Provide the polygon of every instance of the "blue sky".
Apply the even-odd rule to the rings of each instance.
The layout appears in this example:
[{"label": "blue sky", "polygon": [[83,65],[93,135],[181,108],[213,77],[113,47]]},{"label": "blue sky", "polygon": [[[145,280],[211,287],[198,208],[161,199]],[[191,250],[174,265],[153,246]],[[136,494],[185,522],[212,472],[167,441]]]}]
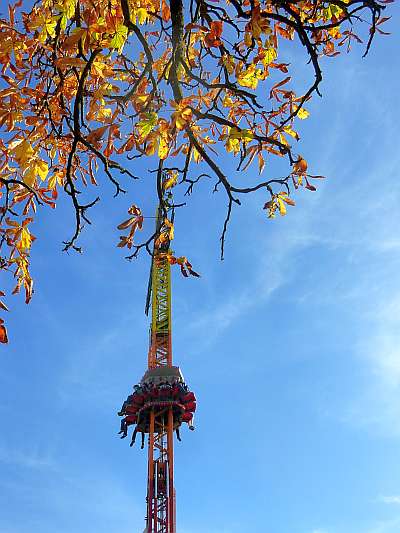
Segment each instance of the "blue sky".
[{"label": "blue sky", "polygon": [[[289,208],[287,217],[266,221],[260,197],[248,198],[242,208],[236,209],[228,236],[225,262],[219,262],[218,232],[223,221],[224,196],[210,194],[210,186],[204,182],[190,200],[190,208],[177,214],[175,251],[185,253],[202,276],[199,280],[173,275],[174,357],[199,399],[196,432],[184,431],[182,442],[176,444],[176,474],[178,533],[398,533],[400,529],[400,308],[399,111],[398,36],[377,39],[368,59],[361,59],[361,48],[349,56],[326,62],[322,97],[309,104],[310,118],[302,124],[302,154],[309,160],[312,173],[329,176],[316,193],[296,192],[296,208]],[[148,321],[143,312],[149,264],[146,257],[129,264],[115,245],[119,238],[115,229],[135,196],[107,201],[93,213],[93,226],[83,234],[84,255],[62,254],[60,242],[68,236],[73,214],[62,203],[55,212],[46,212],[35,228],[38,237],[32,257],[37,293],[28,307],[15,297],[8,320],[11,344],[2,348],[0,383],[2,393],[0,401],[0,501],[6,503],[0,514],[0,533],[138,533],[144,528],[146,453],[118,439],[117,408],[146,368]],[[398,22],[398,8],[393,9],[392,33]]]}]

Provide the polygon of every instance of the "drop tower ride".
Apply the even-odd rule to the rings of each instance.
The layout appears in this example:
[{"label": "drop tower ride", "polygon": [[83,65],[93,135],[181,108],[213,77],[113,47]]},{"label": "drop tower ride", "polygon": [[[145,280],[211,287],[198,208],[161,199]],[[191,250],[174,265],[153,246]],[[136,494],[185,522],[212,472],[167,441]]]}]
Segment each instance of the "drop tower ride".
[{"label": "drop tower ride", "polygon": [[[155,243],[153,253],[146,307],[146,315],[151,310],[150,340],[147,365],[147,370],[139,384],[135,385],[133,394],[129,396],[119,414],[124,415],[121,427],[125,424],[125,436],[129,425],[135,425],[131,445],[135,442],[136,434],[142,433],[142,447],[147,436],[148,458],[146,527],[143,533],[176,533],[176,500],[174,482],[174,434],[180,442],[180,426],[185,422],[193,429],[193,413],[196,408],[196,400],[193,392],[189,391],[179,367],[173,366],[172,351],[171,310],[171,281],[169,243],[169,239],[159,244]],[[161,206],[156,216],[156,234],[160,234],[164,221]]]}]

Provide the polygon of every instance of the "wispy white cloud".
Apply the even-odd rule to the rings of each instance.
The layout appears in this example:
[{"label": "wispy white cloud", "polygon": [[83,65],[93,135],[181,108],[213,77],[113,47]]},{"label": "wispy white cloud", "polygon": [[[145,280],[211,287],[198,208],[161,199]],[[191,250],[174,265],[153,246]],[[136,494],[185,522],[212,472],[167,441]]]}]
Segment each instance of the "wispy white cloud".
[{"label": "wispy white cloud", "polygon": [[[400,429],[398,422],[400,415],[400,285],[394,291],[391,287],[383,288],[372,309],[360,314],[360,318],[364,323],[363,338],[358,340],[355,350],[364,369],[366,382],[362,391],[354,400],[345,419],[355,425],[373,428],[380,433],[389,434],[393,436],[400,436]],[[395,295],[389,294],[393,291]]]},{"label": "wispy white cloud", "polygon": [[[268,268],[268,276],[265,276],[260,273],[258,277],[254,279],[243,289],[238,293],[236,290],[233,295],[227,300],[214,307],[201,311],[189,327],[195,331],[207,331],[209,334],[208,339],[209,343],[222,333],[233,324],[236,320],[261,304],[267,301],[272,294],[283,285],[284,281],[283,272],[283,267],[281,260],[277,260],[272,270]],[[289,253],[289,248],[286,252]]]},{"label": "wispy white cloud", "polygon": [[375,525],[368,529],[366,533],[398,533],[400,529],[400,517],[388,520],[377,521]]},{"label": "wispy white cloud", "polygon": [[10,449],[4,446],[0,446],[0,461],[1,463],[14,465],[22,468],[37,469],[48,469],[55,470],[57,465],[50,453],[44,453],[38,450],[27,449],[23,450]]},{"label": "wispy white cloud", "polygon": [[[56,475],[51,471],[31,476],[27,475],[23,477],[23,484],[19,479],[0,481],[0,494],[8,495],[6,499],[28,510],[34,507],[35,513],[17,513],[11,523],[3,512],[0,518],[0,531],[10,533],[72,533],[86,533],[90,532],[105,533],[116,531],[122,533],[143,532],[144,510],[142,498],[136,499],[132,493],[132,486],[126,486],[126,478],[106,471],[100,467],[96,470],[92,470],[89,464],[86,471],[72,469],[70,463],[67,468],[59,464]],[[28,461],[29,465],[34,464],[35,468],[46,461]],[[25,465],[25,460],[14,456],[19,465]],[[35,515],[41,516],[40,521],[36,521]]]},{"label": "wispy white cloud", "polygon": [[389,496],[381,496],[378,498],[378,502],[379,501],[386,504],[391,504],[400,505],[400,496],[398,495],[393,495]]}]

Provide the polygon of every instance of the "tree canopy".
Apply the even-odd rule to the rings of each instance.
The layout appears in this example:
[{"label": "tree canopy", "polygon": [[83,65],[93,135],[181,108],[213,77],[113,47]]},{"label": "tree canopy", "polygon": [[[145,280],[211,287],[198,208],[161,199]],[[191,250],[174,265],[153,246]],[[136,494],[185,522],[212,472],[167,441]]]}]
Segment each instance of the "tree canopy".
[{"label": "tree canopy", "polygon": [[[185,195],[190,195],[200,180],[212,180],[215,191],[222,190],[227,196],[227,209],[220,237],[223,257],[225,237],[233,206],[246,194],[263,191],[265,195],[261,205],[269,218],[286,214],[287,207],[295,204],[290,193],[301,187],[315,192],[318,176],[309,173],[307,160],[292,148],[299,139],[295,121],[308,118],[307,103],[315,92],[319,95],[322,78],[321,57],[332,58],[361,42],[366,55],[377,32],[385,35],[383,9],[393,0],[311,0],[291,1],[223,0],[38,0],[33,3],[20,0],[0,17],[0,195],[1,268],[16,277],[15,294],[23,288],[27,304],[32,297],[33,283],[29,268],[31,246],[35,239],[29,227],[46,206],[54,209],[59,195],[68,195],[76,218],[64,243],[64,250],[80,250],[78,238],[85,223],[90,223],[89,211],[100,200],[101,180],[110,181],[117,196],[125,191],[127,181],[142,178],[135,170],[137,159],[146,157],[154,179],[154,190],[163,211],[163,223],[156,233],[151,226],[141,240],[137,232],[143,228],[143,216],[140,206],[132,204],[128,218],[117,227],[122,233],[118,247],[129,249],[128,258],[136,257],[143,248],[151,253],[153,245],[159,247],[173,239],[173,221],[170,214]],[[295,76],[300,64],[290,65],[287,59],[294,49],[302,52],[301,65],[306,65],[310,83],[303,92],[295,93]],[[165,251],[171,264],[178,264],[184,275],[197,275],[186,258]],[[286,161],[287,170],[284,176],[271,175],[269,159],[275,157]],[[0,340],[7,343],[7,334],[1,318]],[[229,163],[230,156],[235,157],[236,171],[232,173]],[[0,302],[1,309],[7,310],[6,303]]]}]

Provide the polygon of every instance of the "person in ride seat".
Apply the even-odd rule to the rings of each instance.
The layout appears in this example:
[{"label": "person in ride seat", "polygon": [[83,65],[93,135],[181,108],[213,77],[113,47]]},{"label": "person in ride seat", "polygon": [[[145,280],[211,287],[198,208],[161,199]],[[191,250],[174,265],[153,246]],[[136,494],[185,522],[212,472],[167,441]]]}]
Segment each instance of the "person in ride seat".
[{"label": "person in ride seat", "polygon": [[[138,427],[136,427],[132,435],[132,438],[130,443],[130,447],[132,447],[134,445],[136,438],[137,433],[139,432]],[[141,449],[143,449],[145,445],[145,433],[142,431],[140,431],[141,435]]]},{"label": "person in ride seat", "polygon": [[151,400],[154,400],[158,399],[159,394],[159,390],[158,387],[153,385],[152,389],[151,390],[149,395]]},{"label": "person in ride seat", "polygon": [[180,397],[181,393],[179,385],[176,383],[175,383],[172,388],[171,391],[171,395],[174,400],[178,399]]},{"label": "person in ride seat", "polygon": [[165,382],[160,385],[159,390],[159,399],[162,401],[170,401],[172,398],[172,389],[171,385],[167,382]]},{"label": "person in ride seat", "polygon": [[195,412],[196,410],[197,405],[195,401],[192,401],[184,404],[185,410],[191,412]]},{"label": "person in ride seat", "polygon": [[182,400],[184,404],[188,403],[189,402],[195,402],[196,400],[196,398],[193,392],[190,391],[183,395]]},{"label": "person in ride seat", "polygon": [[182,392],[182,394],[187,394],[185,393],[189,392],[189,390],[186,384],[187,383],[181,382],[180,384],[180,388]]},{"label": "person in ride seat", "polygon": [[134,415],[130,415],[126,416],[121,421],[121,428],[118,434],[122,434],[120,438],[122,439],[126,437],[127,437],[128,429],[129,426],[136,423],[137,421],[137,416],[135,413]]},{"label": "person in ride seat", "polygon": [[191,422],[193,418],[193,414],[194,413],[186,411],[188,412],[184,412],[182,416],[182,422],[191,423]]},{"label": "person in ride seat", "polygon": [[139,411],[140,407],[137,403],[133,402],[132,404],[128,404],[125,409],[125,413],[127,414],[134,415]]},{"label": "person in ride seat", "polygon": [[120,411],[118,413],[119,416],[123,416],[126,414],[127,410],[126,411],[127,406],[133,404],[139,407],[143,405],[144,400],[142,387],[139,385],[135,385],[133,388],[133,393],[127,397],[122,406]]},{"label": "person in ride seat", "polygon": [[120,410],[117,414],[119,415],[117,416],[124,416],[125,414],[125,410],[128,404],[132,403],[134,397],[135,391],[135,387],[132,394],[128,396],[126,400],[124,401]]}]

